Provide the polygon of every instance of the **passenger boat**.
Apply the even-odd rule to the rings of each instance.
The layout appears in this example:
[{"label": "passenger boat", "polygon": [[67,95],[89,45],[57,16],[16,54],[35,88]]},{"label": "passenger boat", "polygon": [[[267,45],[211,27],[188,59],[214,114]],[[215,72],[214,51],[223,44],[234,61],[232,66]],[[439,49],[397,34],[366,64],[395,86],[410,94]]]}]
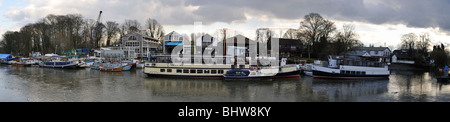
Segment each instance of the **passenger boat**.
[{"label": "passenger boat", "polygon": [[[333,78],[346,79],[367,78],[388,78],[390,74],[389,70],[388,69],[388,65],[385,63],[380,62],[376,61],[364,60],[358,62],[354,61],[347,61],[347,62],[339,60],[336,59],[331,56],[328,57],[329,62],[328,66],[324,65],[326,66],[313,65],[312,68],[313,77],[316,78]],[[349,63],[351,63],[354,65],[349,65]]]},{"label": "passenger boat", "polygon": [[[221,64],[176,64],[168,62],[171,56],[156,56],[157,60],[154,62],[149,62],[145,64],[144,73],[151,77],[178,77],[201,78],[208,78],[223,79],[225,74],[229,71],[235,69],[250,70],[251,65],[243,65]],[[273,69],[277,69],[277,73],[272,77],[299,77],[300,71],[298,65],[284,65],[286,66],[273,67]]]}]

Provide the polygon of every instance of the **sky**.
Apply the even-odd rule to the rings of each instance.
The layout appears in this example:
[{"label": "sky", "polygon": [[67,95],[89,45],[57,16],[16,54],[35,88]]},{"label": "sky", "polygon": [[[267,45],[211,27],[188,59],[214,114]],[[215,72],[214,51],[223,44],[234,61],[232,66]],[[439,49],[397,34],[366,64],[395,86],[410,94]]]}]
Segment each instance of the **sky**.
[{"label": "sky", "polygon": [[33,23],[49,14],[62,15],[79,13],[88,19],[96,19],[100,10],[103,11],[101,22],[111,21],[115,21],[122,24],[126,19],[137,20],[144,26],[144,21],[149,18],[155,19],[163,25],[166,33],[173,31],[184,34],[189,34],[194,32],[194,22],[201,22],[203,26],[202,31],[212,35],[217,34],[217,30],[223,28],[227,28],[236,34],[241,34],[252,39],[255,39],[255,30],[258,28],[271,28],[277,35],[290,28],[299,28],[304,16],[312,12],[318,13],[324,18],[335,22],[338,30],[345,24],[353,24],[358,35],[358,39],[366,45],[385,46],[396,49],[399,48],[401,36],[408,33],[429,33],[433,44],[443,43],[450,46],[450,0],[244,0],[133,0],[0,0],[0,35],[7,31],[18,31],[20,28],[28,23]]}]

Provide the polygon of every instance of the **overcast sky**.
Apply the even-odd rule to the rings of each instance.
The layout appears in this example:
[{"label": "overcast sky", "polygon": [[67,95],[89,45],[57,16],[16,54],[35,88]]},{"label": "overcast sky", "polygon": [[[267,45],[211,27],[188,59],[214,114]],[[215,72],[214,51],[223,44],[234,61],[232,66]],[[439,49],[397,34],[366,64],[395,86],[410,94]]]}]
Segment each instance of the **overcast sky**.
[{"label": "overcast sky", "polygon": [[193,26],[194,22],[203,22],[203,31],[213,35],[216,30],[222,28],[228,28],[239,34],[252,38],[254,38],[256,28],[267,27],[274,29],[277,34],[289,28],[298,28],[300,22],[306,14],[313,12],[318,13],[326,19],[334,21],[339,29],[345,24],[354,24],[360,40],[366,45],[372,44],[397,48],[400,42],[401,35],[412,32],[417,34],[425,32],[430,33],[433,43],[441,43],[450,44],[450,0],[220,0],[109,0],[0,0],[0,34],[8,30],[17,30],[24,25],[28,23],[33,23],[49,14],[63,15],[77,13],[81,14],[86,18],[95,19],[98,15],[98,11],[103,10],[102,21],[115,21],[121,23],[126,19],[135,19],[139,21],[144,25],[144,20],[151,18],[158,20],[164,26],[166,33],[173,31],[188,34],[193,32]]}]

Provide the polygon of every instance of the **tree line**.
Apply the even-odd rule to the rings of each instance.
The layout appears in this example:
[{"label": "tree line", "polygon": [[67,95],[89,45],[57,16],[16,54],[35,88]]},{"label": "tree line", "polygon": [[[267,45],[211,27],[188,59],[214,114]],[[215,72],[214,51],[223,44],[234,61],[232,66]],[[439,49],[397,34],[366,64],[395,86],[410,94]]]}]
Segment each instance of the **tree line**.
[{"label": "tree line", "polygon": [[[316,13],[311,13],[304,16],[304,20],[300,22],[299,28],[292,28],[287,30],[281,37],[291,39],[296,39],[303,42],[307,49],[307,56],[310,60],[310,58],[326,59],[328,55],[338,55],[346,52],[351,50],[355,47],[359,47],[364,45],[357,39],[358,35],[355,31],[354,25],[350,24],[344,24],[341,29],[338,30],[334,22],[333,21],[324,19],[320,14]],[[261,41],[269,40],[274,35],[274,31],[267,28],[258,28],[256,31],[256,40]]]},{"label": "tree line", "polygon": [[[99,23],[99,28],[95,35],[94,33],[96,21],[92,19],[85,19],[81,14],[56,15],[50,14],[34,23],[31,23],[24,26],[18,31],[8,31],[3,34],[3,38],[0,43],[0,52],[21,56],[27,56],[33,52],[40,52],[44,54],[57,52],[60,50],[64,50],[82,48],[88,48],[92,40],[93,44],[93,48],[97,48],[101,46],[109,46],[115,43],[120,43],[121,38],[126,34],[134,32],[138,32],[157,39],[162,40],[164,33],[163,26],[155,20],[150,18],[145,22],[145,26],[143,26],[136,20],[125,20],[125,22],[121,24],[114,21],[106,21],[106,23]],[[102,45],[100,39],[106,38],[106,44]],[[90,38],[94,35],[93,39]]]}]

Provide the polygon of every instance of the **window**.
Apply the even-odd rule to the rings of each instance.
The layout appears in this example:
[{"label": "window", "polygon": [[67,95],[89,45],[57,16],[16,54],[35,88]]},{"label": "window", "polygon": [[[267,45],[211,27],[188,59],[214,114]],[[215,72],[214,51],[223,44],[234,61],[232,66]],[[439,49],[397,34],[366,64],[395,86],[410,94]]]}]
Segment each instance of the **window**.
[{"label": "window", "polygon": [[350,74],[350,71],[345,71],[345,74]]},{"label": "window", "polygon": [[366,73],[367,72],[363,71],[362,70],[361,75],[366,75]]},{"label": "window", "polygon": [[134,36],[131,36],[127,39],[130,40],[136,40],[138,39]]},{"label": "window", "polygon": [[188,69],[184,69],[183,72],[184,73],[189,73],[189,70]]},{"label": "window", "polygon": [[211,74],[217,74],[217,70],[211,70]]},{"label": "window", "polygon": [[176,72],[178,73],[182,73],[182,70],[181,69],[177,69]]},{"label": "window", "polygon": [[345,74],[345,72],[346,71],[342,70],[341,69],[340,74]]},{"label": "window", "polygon": [[351,71],[351,74],[356,74],[355,71]]},{"label": "window", "polygon": [[172,69],[167,69],[167,72],[172,72]]},{"label": "window", "polygon": [[218,71],[219,74],[223,74],[225,72],[222,70],[218,70]]},{"label": "window", "polygon": [[198,75],[199,74],[203,73],[203,70],[197,70]]},{"label": "window", "polygon": [[204,72],[205,74],[209,74],[211,72],[209,70],[205,70]]},{"label": "window", "polygon": [[191,68],[190,73],[196,73],[196,70],[192,70]]},{"label": "window", "polygon": [[160,69],[160,72],[165,72],[165,69]]}]

